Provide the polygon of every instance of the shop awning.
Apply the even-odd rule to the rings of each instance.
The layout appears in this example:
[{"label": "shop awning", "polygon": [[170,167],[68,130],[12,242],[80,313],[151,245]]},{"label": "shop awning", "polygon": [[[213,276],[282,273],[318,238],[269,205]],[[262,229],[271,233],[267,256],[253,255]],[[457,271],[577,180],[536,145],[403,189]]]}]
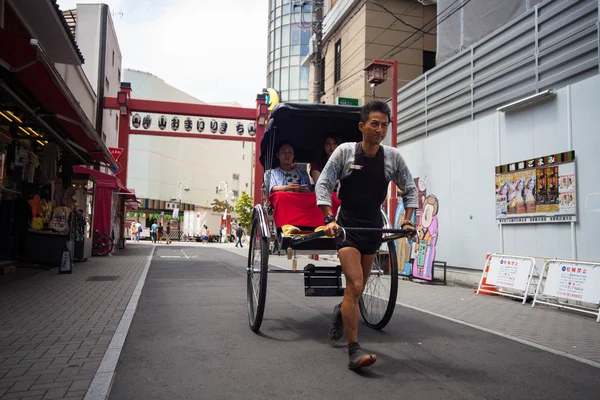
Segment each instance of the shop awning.
[{"label": "shop awning", "polygon": [[[0,80],[0,86],[7,92],[43,126],[53,134],[66,147],[70,149],[84,159],[91,162],[103,162],[116,167],[116,162],[88,119],[70,90],[54,66],[35,39],[26,38],[0,27],[0,65],[6,69],[14,79]],[[24,90],[29,94],[27,102],[19,93]],[[52,126],[61,126],[60,132],[55,131]],[[15,89],[15,82],[21,87]],[[36,104],[31,104],[33,100]]]},{"label": "shop awning", "polygon": [[82,166],[73,166],[73,174],[85,174],[93,176],[97,179],[96,186],[102,188],[109,188],[113,189],[119,194],[123,195],[130,201],[138,202],[135,193],[129,189],[115,176],[99,171]]}]

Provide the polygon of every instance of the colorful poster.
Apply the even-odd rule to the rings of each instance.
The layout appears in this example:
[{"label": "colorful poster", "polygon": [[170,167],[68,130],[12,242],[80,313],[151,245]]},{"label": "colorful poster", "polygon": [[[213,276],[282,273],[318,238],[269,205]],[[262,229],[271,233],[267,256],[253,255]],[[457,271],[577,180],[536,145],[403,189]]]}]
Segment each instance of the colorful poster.
[{"label": "colorful poster", "polygon": [[[413,239],[402,238],[395,241],[397,254],[399,276],[410,276],[411,274],[412,266],[410,262],[411,254],[411,250]],[[402,221],[404,221],[405,210],[403,202],[401,198],[400,199],[396,212],[394,227],[397,229],[401,229],[400,225]],[[413,212],[412,221],[414,225],[416,216]]]},{"label": "colorful poster", "polygon": [[576,221],[574,151],[563,153],[496,167],[495,186],[496,218],[501,223],[528,223]]},{"label": "colorful poster", "polygon": [[416,253],[414,257],[412,272],[413,277],[430,281],[433,280],[433,263],[435,259],[436,247],[438,236],[438,213],[439,205],[437,197],[433,195],[428,195],[421,210],[421,217],[417,226],[417,235],[414,246]]}]

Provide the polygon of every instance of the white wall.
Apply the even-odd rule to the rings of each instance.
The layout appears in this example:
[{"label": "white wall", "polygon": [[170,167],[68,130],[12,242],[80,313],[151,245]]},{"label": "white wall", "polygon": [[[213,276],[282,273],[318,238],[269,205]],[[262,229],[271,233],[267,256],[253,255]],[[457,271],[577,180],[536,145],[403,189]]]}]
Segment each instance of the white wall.
[{"label": "white wall", "polygon": [[204,102],[174,87],[169,85],[163,80],[156,76],[146,72],[138,71],[129,69],[125,69],[122,81],[131,83],[133,91],[132,98],[147,100],[157,100],[197,104],[204,104]]},{"label": "white wall", "polygon": [[[122,57],[118,41],[110,12],[108,14],[107,27],[105,63],[105,89],[104,96],[116,98],[120,88],[120,82],[123,73],[122,68]],[[106,143],[107,147],[118,147],[118,122],[119,114],[117,110],[110,110],[104,109],[103,122],[103,132],[106,136]],[[107,80],[109,84],[107,88],[106,84]]]},{"label": "white wall", "polygon": [[[401,144],[399,148],[407,162],[414,177],[427,176],[427,193],[437,195],[440,204],[438,217],[440,229],[436,258],[445,261],[450,265],[482,269],[487,251],[541,257],[574,257],[585,260],[600,260],[600,247],[596,243],[598,236],[596,228],[600,223],[600,180],[597,176],[596,154],[600,147],[600,136],[597,129],[600,124],[598,108],[600,101],[600,76],[596,76],[558,90],[555,99],[520,111],[500,114],[498,131],[497,115],[493,113],[474,121],[460,123]],[[575,226],[575,247],[572,246],[571,224],[566,223],[515,225],[498,226],[495,217],[495,166],[536,157],[564,152],[575,149],[577,176],[577,195],[578,221]],[[569,103],[572,111],[572,148],[570,144],[568,116]]]},{"label": "white wall", "polygon": [[97,93],[98,66],[100,55],[100,42],[101,4],[77,4],[76,38],[77,43],[85,59],[83,66],[86,75]]},{"label": "white wall", "polygon": [[95,116],[96,114],[95,110],[97,98],[95,93],[84,72],[81,66],[62,64],[56,64],[54,66],[70,90],[84,112],[91,124],[94,125],[96,120]]},{"label": "white wall", "polygon": [[[216,197],[223,201],[223,196],[216,194],[216,187],[221,180],[227,182],[230,190],[245,191],[252,195],[251,183],[253,158],[253,143],[187,138],[136,135],[130,135],[127,187],[135,189],[137,197],[163,200],[167,201],[177,196],[180,182],[186,181],[192,191],[182,193],[182,202],[204,206],[210,204]],[[241,175],[239,181],[233,181],[233,173]]]}]

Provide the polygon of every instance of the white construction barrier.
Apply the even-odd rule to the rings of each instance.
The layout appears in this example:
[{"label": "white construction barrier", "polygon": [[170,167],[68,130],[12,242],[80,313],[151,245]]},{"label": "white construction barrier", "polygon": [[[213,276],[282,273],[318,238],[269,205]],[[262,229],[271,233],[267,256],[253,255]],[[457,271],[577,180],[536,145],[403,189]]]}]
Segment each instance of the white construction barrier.
[{"label": "white construction barrier", "polygon": [[[536,290],[532,306],[533,307],[538,303],[581,312],[591,314],[596,316],[596,322],[600,322],[600,262],[575,261],[571,260],[553,259],[547,261],[544,265],[541,278]],[[598,308],[591,308],[558,302],[559,303],[540,300],[540,296],[550,297],[551,298],[584,302],[598,305]]]},{"label": "white construction barrier", "polygon": [[479,284],[476,294],[485,293],[491,293],[504,296],[521,299],[523,304],[526,302],[532,276],[535,266],[535,260],[531,257],[500,254],[492,254],[486,258],[486,263]]}]

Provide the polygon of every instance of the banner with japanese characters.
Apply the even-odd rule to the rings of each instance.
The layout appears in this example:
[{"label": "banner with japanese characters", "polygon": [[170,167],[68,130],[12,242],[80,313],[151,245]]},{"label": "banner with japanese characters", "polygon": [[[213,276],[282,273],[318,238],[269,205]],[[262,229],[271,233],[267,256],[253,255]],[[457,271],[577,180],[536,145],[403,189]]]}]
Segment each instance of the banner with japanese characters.
[{"label": "banner with japanese characters", "polygon": [[495,183],[496,197],[496,217],[499,223],[508,224],[562,222],[576,221],[577,212],[576,207],[576,190],[575,151],[568,152],[530,159],[496,167]]},{"label": "banner with japanese characters", "polygon": [[597,304],[600,304],[600,262],[597,266],[590,263],[567,262],[559,260],[552,260],[547,263],[547,274],[542,295],[557,297],[570,300],[575,300]]},{"label": "banner with japanese characters", "polygon": [[136,131],[163,131],[172,133],[176,132],[232,136],[249,136],[254,137],[256,133],[255,121],[251,120],[235,120],[231,119],[200,117],[191,117],[183,115],[172,115],[149,113],[143,114],[135,113],[131,116],[130,129]]}]

